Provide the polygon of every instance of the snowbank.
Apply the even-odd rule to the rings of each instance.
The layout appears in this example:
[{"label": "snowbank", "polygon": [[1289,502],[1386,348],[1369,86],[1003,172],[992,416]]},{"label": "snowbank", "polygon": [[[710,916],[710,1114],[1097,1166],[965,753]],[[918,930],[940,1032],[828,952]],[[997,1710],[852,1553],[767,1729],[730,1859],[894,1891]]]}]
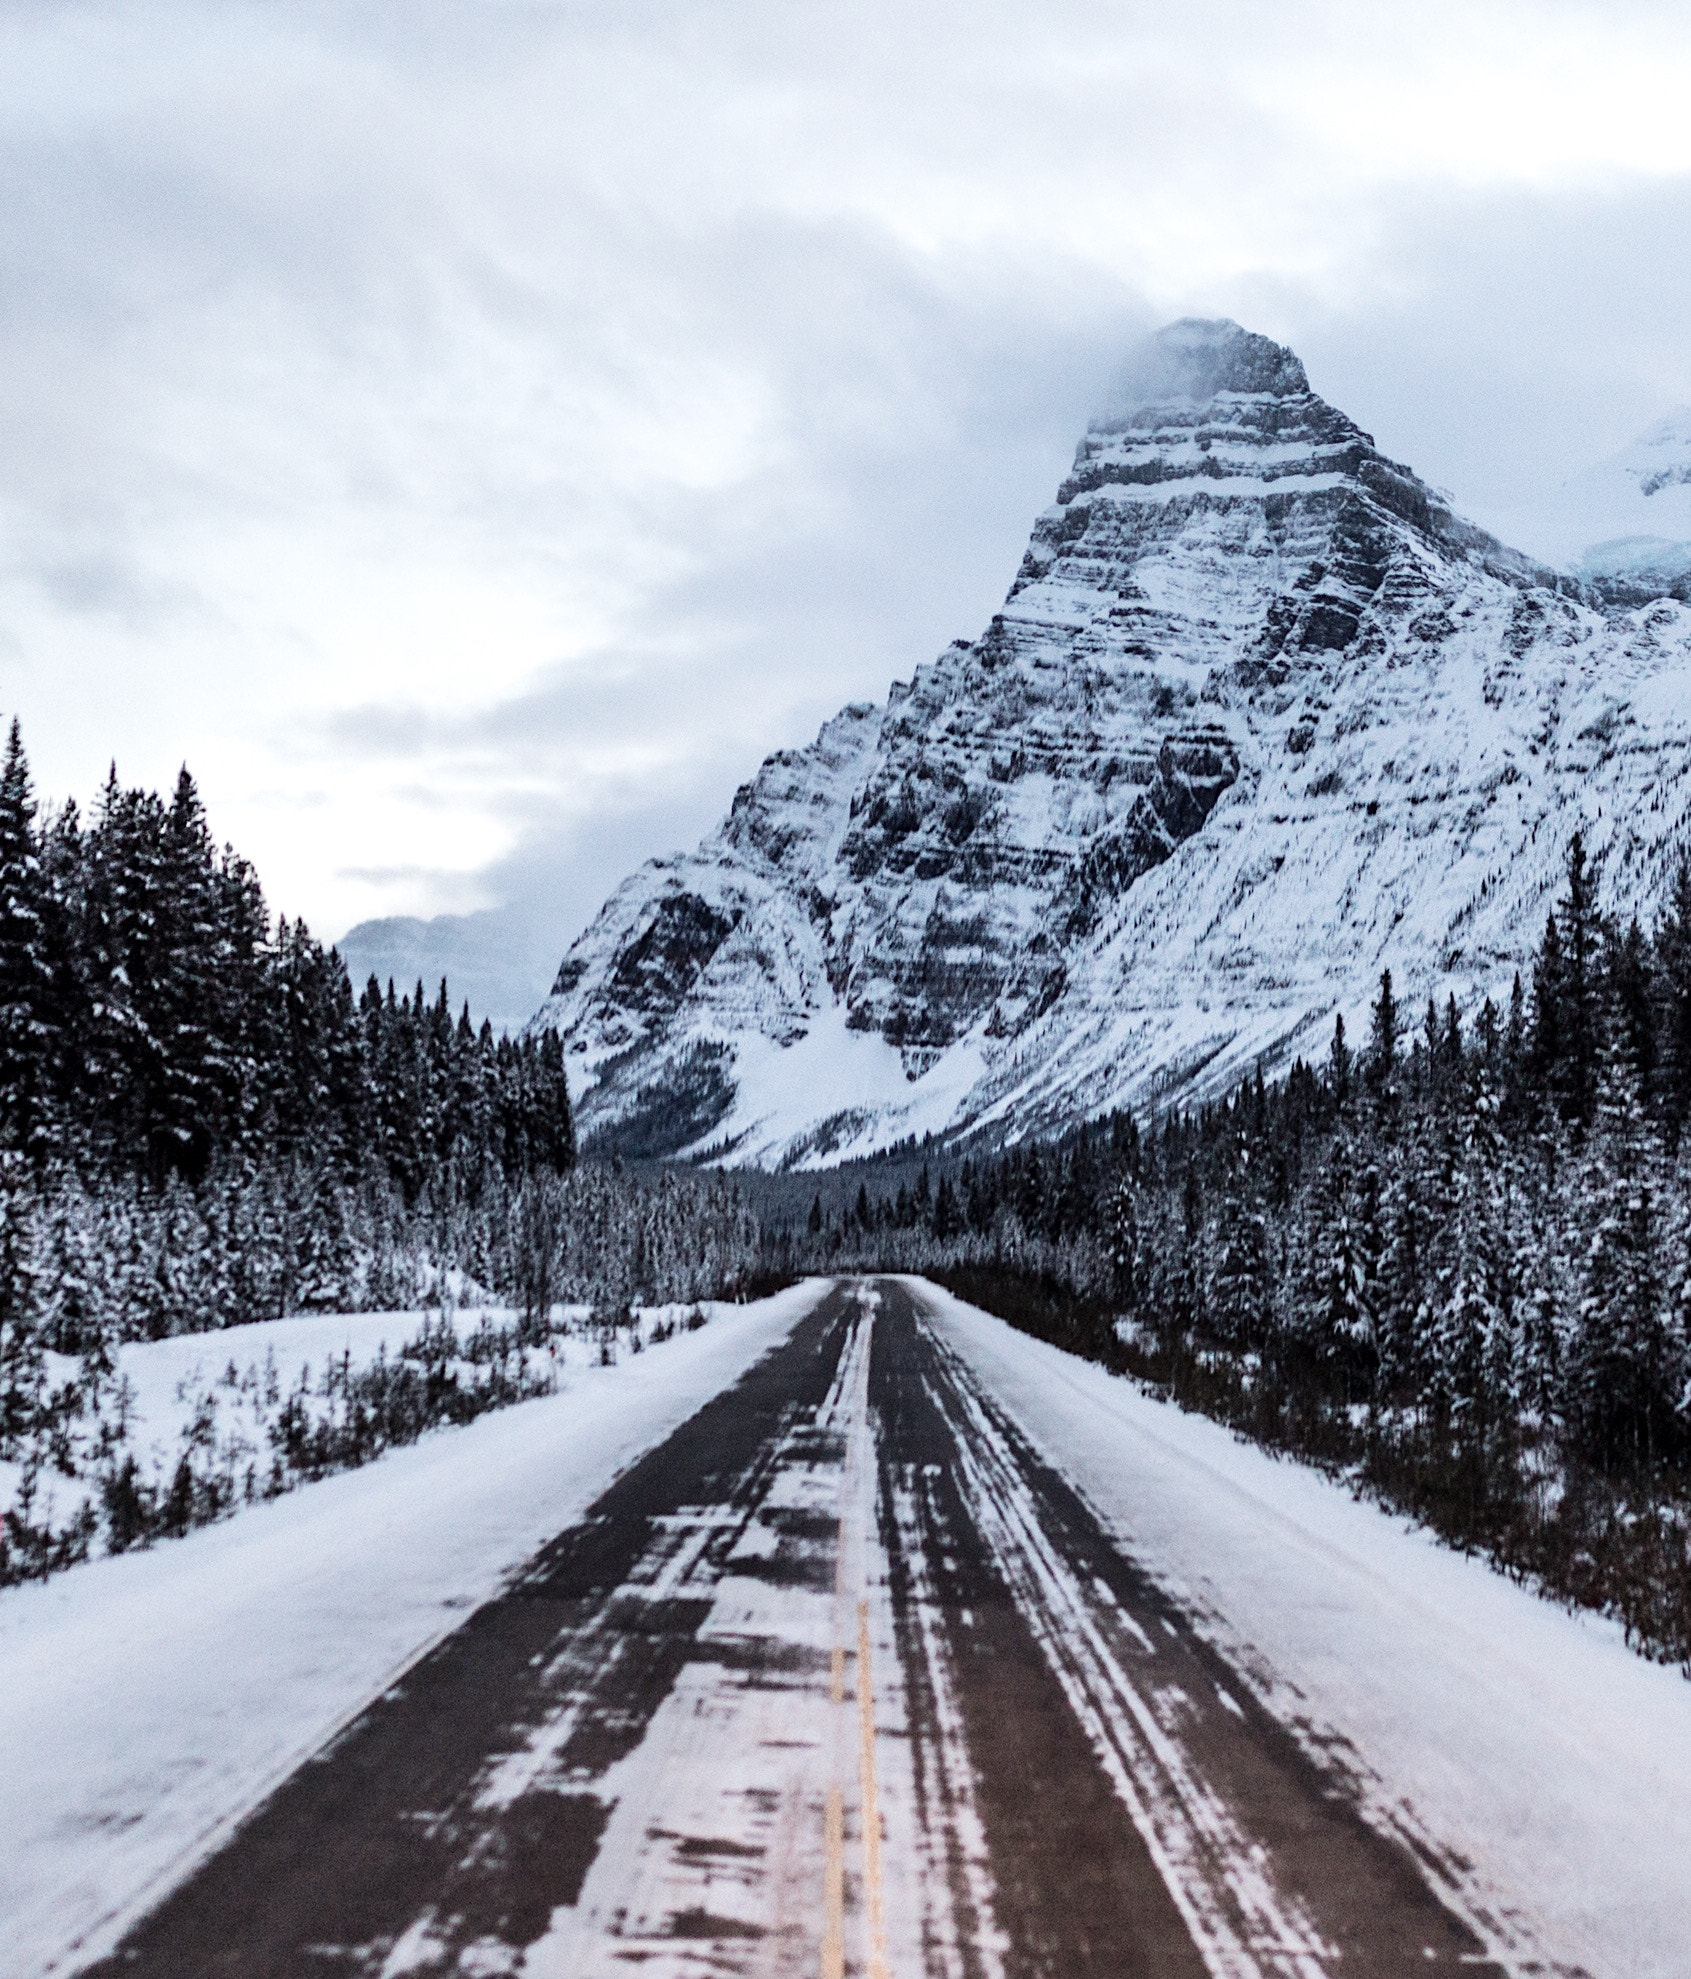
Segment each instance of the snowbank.
[{"label": "snowbank", "polygon": [[[553,1306],[545,1343],[517,1348],[518,1314],[494,1306],[307,1315],[115,1346],[109,1373],[85,1391],[84,1407],[66,1421],[67,1436],[55,1462],[37,1471],[26,1517],[49,1533],[73,1532],[84,1518],[93,1536],[82,1552],[122,1551],[149,1530],[150,1520],[131,1517],[121,1535],[101,1513],[102,1493],[124,1459],[133,1465],[134,1488],[155,1511],[164,1504],[180,1463],[190,1466],[189,1498],[165,1531],[201,1524],[332,1469],[348,1468],[431,1427],[426,1414],[370,1432],[366,1447],[287,1453],[282,1414],[291,1407],[297,1427],[345,1428],[349,1389],[382,1358],[392,1371],[408,1367],[418,1388],[426,1370],[455,1384],[455,1408],[441,1401],[436,1420],[458,1420],[548,1392],[572,1370],[640,1352],[695,1323],[691,1307],[676,1303],[630,1309],[630,1322],[604,1337],[587,1306]],[[0,1462],[0,1520],[24,1508],[22,1465]],[[45,1355],[48,1388],[69,1390],[86,1371],[74,1357]]]},{"label": "snowbank", "polygon": [[1082,1491],[1121,1542],[1253,1680],[1263,1700],[1329,1763],[1346,1766],[1371,1813],[1471,1864],[1457,1873],[1471,1898],[1495,1916],[1522,1916],[1543,1950],[1602,1979],[1681,1979],[1691,1967],[1691,1683],[1630,1653],[1614,1624],[1562,1611],[1300,1464],[1276,1459],[1203,1417],[1188,1415],[917,1280],[912,1281],[985,1386]]},{"label": "snowbank", "polygon": [[[491,1414],[148,1551],[94,1561],[41,1584],[0,1592],[0,1973],[7,1979],[71,1969],[94,1955],[274,1785],[550,1537],[573,1521],[616,1474],[782,1338],[823,1289],[815,1280],[750,1307],[709,1305],[710,1323],[615,1365],[571,1368],[562,1393]],[[248,1329],[274,1341],[280,1366],[350,1347],[370,1355],[415,1331],[416,1315],[367,1315]],[[229,1361],[233,1333],[163,1343],[148,1386],[164,1412],[195,1364],[214,1375]]]},{"label": "snowbank", "polygon": [[[328,1365],[344,1357],[354,1371],[368,1368],[381,1356],[396,1360],[426,1325],[451,1325],[462,1347],[483,1327],[509,1327],[517,1315],[501,1307],[477,1306],[462,1309],[307,1315],[148,1342],[124,1343],[114,1353],[114,1378],[130,1384],[129,1441],[140,1463],[153,1474],[168,1476],[196,1414],[209,1402],[220,1418],[216,1426],[223,1436],[243,1435],[261,1450],[274,1406],[263,1400],[267,1391],[317,1387]],[[533,1355],[537,1368],[562,1380],[601,1361],[601,1343],[591,1335],[589,1307],[553,1308],[552,1325],[565,1328]],[[635,1309],[636,1328],[620,1332],[611,1351],[623,1358],[637,1337],[642,1349],[658,1334],[683,1329],[690,1309],[682,1304]]]}]

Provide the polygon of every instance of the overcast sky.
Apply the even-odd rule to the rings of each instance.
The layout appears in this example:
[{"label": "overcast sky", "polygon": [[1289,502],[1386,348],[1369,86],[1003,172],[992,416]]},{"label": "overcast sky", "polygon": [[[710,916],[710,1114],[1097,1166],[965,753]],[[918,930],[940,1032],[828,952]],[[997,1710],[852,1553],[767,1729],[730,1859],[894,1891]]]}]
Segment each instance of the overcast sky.
[{"label": "overcast sky", "polygon": [[1176,314],[1229,315],[1295,345],[1320,390],[1482,520],[1520,534],[1537,491],[1612,450],[1691,391],[1691,14],[1681,5],[1214,0],[938,4],[769,0],[60,4],[8,0],[0,24],[0,701],[20,713],[43,791],[87,798],[113,756],[126,779],[164,782],[188,759],[218,830],[256,861],[274,905],[333,937],[360,918],[516,904],[540,951],[559,950],[639,858],[698,837],[761,758],[985,623],[1125,348]]}]

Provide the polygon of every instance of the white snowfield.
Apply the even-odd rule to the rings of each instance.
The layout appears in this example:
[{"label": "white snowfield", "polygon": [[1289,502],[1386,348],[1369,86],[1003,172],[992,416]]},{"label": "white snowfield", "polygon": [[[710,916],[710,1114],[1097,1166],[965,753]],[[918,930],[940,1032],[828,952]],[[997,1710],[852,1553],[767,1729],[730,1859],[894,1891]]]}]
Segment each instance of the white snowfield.
[{"label": "white snowfield", "polygon": [[[1680,1979],[1691,1967],[1691,1683],[1632,1655],[1612,1626],[1557,1609],[1297,1464],[1277,1460],[923,1284],[948,1339],[1027,1434],[1074,1481],[1134,1559],[1185,1609],[1326,1766],[1342,1766],[1370,1817],[1467,1866],[1453,1871],[1470,1904],[1559,1968],[1608,1979]],[[149,1552],[103,1561],[0,1598],[0,1976],[13,1979],[73,1970],[103,1949],[276,1783],[593,1500],[613,1476],[784,1337],[820,1294],[814,1281],[752,1307],[714,1309],[711,1324],[612,1368],[583,1370],[564,1394],[492,1415]]]},{"label": "white snowfield", "polygon": [[[710,1323],[613,1366],[576,1368],[559,1395],[502,1410],[145,1552],[94,1561],[43,1584],[0,1592],[0,1973],[7,1979],[74,1970],[109,1948],[122,1924],[149,1906],[267,1792],[558,1531],[570,1525],[617,1474],[783,1338],[821,1292],[813,1281],[751,1306],[709,1305]],[[369,1355],[383,1335],[391,1349],[417,1328],[417,1314],[276,1322],[310,1330],[313,1359],[348,1335]],[[228,1347],[228,1334],[159,1343],[173,1366]]]}]

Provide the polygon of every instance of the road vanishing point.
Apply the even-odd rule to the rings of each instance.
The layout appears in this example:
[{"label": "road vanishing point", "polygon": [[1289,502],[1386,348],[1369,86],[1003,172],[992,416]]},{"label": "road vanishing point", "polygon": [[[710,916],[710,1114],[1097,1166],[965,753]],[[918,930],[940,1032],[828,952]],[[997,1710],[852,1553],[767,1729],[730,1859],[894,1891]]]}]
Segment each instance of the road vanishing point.
[{"label": "road vanishing point", "polygon": [[104,1979],[398,1979],[398,1975],[546,1975],[548,1979],[1070,1979],[1501,1973],[1426,1854],[1376,1827],[1165,1594],[959,1358],[919,1281],[836,1280],[779,1346],[617,1479],[593,1507],[276,1790],[93,1968]]}]

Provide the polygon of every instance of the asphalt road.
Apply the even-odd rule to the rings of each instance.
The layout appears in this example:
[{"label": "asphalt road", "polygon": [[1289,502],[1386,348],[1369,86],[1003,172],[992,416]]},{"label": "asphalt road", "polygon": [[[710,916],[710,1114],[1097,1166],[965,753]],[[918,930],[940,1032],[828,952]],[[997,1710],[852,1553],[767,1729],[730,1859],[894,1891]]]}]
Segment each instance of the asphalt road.
[{"label": "asphalt road", "polygon": [[1383,1975],[1502,1971],[1441,1898],[1436,1870],[1377,1832],[1125,1554],[1044,1454],[1028,1446],[900,1281],[839,1283],[783,1344],[615,1483],[588,1514],[285,1784],[93,1972],[165,1978],[422,1974],[863,1979],[1083,1979],[1083,1975]]}]

